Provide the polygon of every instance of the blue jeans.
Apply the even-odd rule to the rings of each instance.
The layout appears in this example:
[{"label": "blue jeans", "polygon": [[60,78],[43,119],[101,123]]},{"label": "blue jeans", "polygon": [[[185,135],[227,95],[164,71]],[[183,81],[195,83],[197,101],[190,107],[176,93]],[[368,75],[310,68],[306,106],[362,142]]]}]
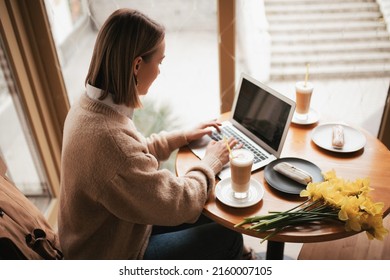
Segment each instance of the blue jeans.
[{"label": "blue jeans", "polygon": [[149,244],[144,255],[144,260],[218,260],[241,259],[243,247],[243,239],[242,234],[228,229],[212,221],[205,216],[201,215],[197,222],[193,224],[185,224],[174,227],[170,227],[154,226],[149,242]]}]

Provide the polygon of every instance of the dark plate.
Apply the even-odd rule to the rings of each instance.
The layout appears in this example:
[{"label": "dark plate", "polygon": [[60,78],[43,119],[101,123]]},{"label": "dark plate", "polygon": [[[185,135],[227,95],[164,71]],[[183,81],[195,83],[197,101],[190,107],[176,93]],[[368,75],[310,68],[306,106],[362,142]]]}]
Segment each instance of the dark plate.
[{"label": "dark plate", "polygon": [[290,194],[299,194],[302,190],[306,188],[306,185],[301,184],[273,170],[273,167],[277,164],[281,162],[287,162],[309,173],[312,177],[314,182],[321,182],[324,180],[320,168],[311,162],[303,159],[297,158],[281,158],[274,161],[267,165],[264,172],[267,183],[273,188],[279,191]]}]

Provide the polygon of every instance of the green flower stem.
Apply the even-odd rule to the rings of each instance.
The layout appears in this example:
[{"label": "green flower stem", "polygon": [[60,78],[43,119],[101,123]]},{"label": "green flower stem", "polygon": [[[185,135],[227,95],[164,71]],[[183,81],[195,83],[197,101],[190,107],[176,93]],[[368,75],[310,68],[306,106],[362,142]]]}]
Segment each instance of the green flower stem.
[{"label": "green flower stem", "polygon": [[[321,205],[320,201],[316,201],[309,203],[306,201],[293,209],[297,211],[290,210],[282,212],[272,211],[269,215],[259,216],[244,219],[244,221],[235,226],[241,226],[245,224],[253,224],[247,229],[252,230],[260,232],[264,232],[272,230],[261,242],[262,243],[278,233],[287,227],[293,226],[310,222],[321,221],[327,218],[330,219],[338,220],[338,215],[337,210],[333,208],[326,205]],[[296,210],[299,206],[302,209]],[[308,204],[305,207],[301,207],[306,204]]]},{"label": "green flower stem", "polygon": [[[263,216],[258,216],[254,218],[247,219],[235,226],[238,226],[250,223],[253,225],[247,229],[262,231],[266,231],[272,229],[283,227],[290,225],[294,225],[300,223],[323,220],[325,218],[337,218],[338,214],[335,210],[327,206],[320,206],[316,208],[306,207],[298,211],[290,212],[292,211],[278,212],[270,212],[274,214]],[[310,211],[303,209],[311,209]]]},{"label": "green flower stem", "polygon": [[310,217],[324,218],[327,217],[337,217],[338,214],[336,212],[332,212],[332,209],[323,209],[328,211],[324,212],[320,211],[300,211],[287,213],[283,212],[275,212],[275,214],[266,216],[260,216],[256,219],[253,219],[242,222],[239,224],[237,226],[249,223],[260,223],[265,224],[276,223],[279,221],[285,220],[287,219],[292,220],[296,219],[304,221],[306,219]]},{"label": "green flower stem", "polygon": [[268,215],[257,216],[246,218],[240,223],[234,226],[237,227],[247,224],[252,224],[247,228],[250,230],[254,230],[260,232],[264,232],[272,230],[261,242],[261,243],[275,235],[287,227],[316,221],[320,221],[326,218],[338,220],[338,215],[337,210],[327,205],[324,205],[321,200],[312,201],[309,199],[295,207],[283,212],[275,211],[270,211]]},{"label": "green flower stem", "polygon": [[288,213],[300,207],[306,203],[310,201],[309,199],[307,200],[293,208],[290,209],[284,212],[274,212],[278,214],[272,215],[270,215],[256,216],[244,218],[242,222],[238,224],[235,225],[235,227],[238,227],[244,225],[244,224],[253,223],[263,219],[267,219],[272,218],[284,213]]},{"label": "green flower stem", "polygon": [[[383,222],[377,221],[375,215],[368,210],[372,207],[377,211],[382,211],[383,206],[375,205],[367,195],[369,188],[368,180],[364,179],[359,179],[351,183],[342,179],[337,177],[334,171],[330,171],[324,174],[325,182],[315,183],[306,189],[306,194],[311,195],[307,200],[292,208],[286,211],[269,211],[268,215],[257,216],[244,218],[241,222],[234,226],[238,227],[246,225],[246,230],[253,230],[259,232],[264,232],[265,237],[261,242],[269,239],[280,232],[289,228],[297,227],[297,231],[302,226],[320,222],[327,220],[337,221],[345,225],[346,230],[366,231],[370,239],[374,238],[382,240],[384,235],[389,231],[383,227]],[[338,216],[341,210],[348,213],[355,213],[345,221],[343,215]],[[359,202],[361,196],[365,204]],[[337,198],[337,204],[334,200],[334,194]],[[355,203],[358,198],[359,203]],[[362,205],[367,206],[367,209]]]}]

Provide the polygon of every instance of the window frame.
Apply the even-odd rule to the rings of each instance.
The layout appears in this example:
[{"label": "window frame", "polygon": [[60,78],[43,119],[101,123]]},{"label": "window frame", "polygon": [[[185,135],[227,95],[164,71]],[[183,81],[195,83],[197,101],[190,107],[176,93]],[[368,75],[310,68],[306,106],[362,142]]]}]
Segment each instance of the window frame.
[{"label": "window frame", "polygon": [[70,106],[55,46],[50,29],[44,1],[0,0],[0,30],[6,52],[18,91],[21,104],[37,148],[52,196],[51,202],[45,215],[51,225],[55,225],[57,220],[59,190],[60,186],[60,165],[63,125]]}]

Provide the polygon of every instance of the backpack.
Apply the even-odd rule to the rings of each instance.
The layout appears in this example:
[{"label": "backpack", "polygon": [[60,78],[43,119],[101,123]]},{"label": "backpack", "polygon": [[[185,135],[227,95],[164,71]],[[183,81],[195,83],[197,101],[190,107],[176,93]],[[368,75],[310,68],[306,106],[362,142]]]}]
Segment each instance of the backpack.
[{"label": "backpack", "polygon": [[21,191],[4,177],[0,175],[0,259],[13,259],[63,259],[63,255],[61,251],[58,237],[56,233],[51,227],[43,215],[35,205],[29,200],[25,196]]}]

